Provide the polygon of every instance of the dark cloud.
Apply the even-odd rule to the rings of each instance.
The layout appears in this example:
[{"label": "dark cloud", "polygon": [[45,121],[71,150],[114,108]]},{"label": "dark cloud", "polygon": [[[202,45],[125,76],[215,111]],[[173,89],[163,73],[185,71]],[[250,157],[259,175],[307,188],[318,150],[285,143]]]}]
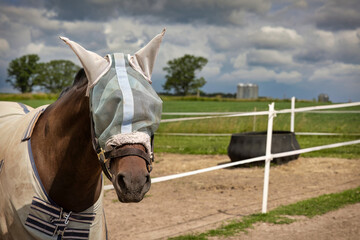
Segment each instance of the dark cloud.
[{"label": "dark cloud", "polygon": [[351,31],[329,32],[319,30],[308,35],[306,44],[304,46],[299,52],[295,54],[294,58],[298,61],[302,63],[315,63],[326,62],[330,60],[334,62],[341,62],[349,64],[360,64],[360,39],[359,34],[360,30],[356,31]]},{"label": "dark cloud", "polygon": [[238,13],[248,12],[258,14],[265,14],[270,8],[271,4],[266,0],[245,0],[241,1],[225,0],[221,1],[215,0],[199,0],[195,1],[189,0],[134,0],[130,1],[124,0],[82,0],[78,1],[70,0],[64,0],[60,1],[54,0],[45,1],[45,8],[57,12],[56,18],[64,20],[90,20],[94,21],[111,19],[121,16],[140,16],[144,17],[148,16],[147,20],[188,23],[194,22],[199,22],[215,24],[232,23],[236,23],[236,16],[242,15]]},{"label": "dark cloud", "polygon": [[315,19],[317,27],[322,29],[329,30],[344,30],[355,29],[360,27],[360,13],[359,15],[360,7],[360,0],[331,0],[325,2],[324,6],[319,9],[316,13]]},{"label": "dark cloud", "polygon": [[[360,68],[360,1],[320,0],[176,0],[61,0],[0,0],[0,91],[9,91],[10,86],[5,83],[7,64],[16,57],[31,53],[37,53],[43,62],[58,59],[66,59],[80,64],[74,53],[57,36],[62,35],[101,55],[113,52],[133,53],[143,46],[166,26],[167,30],[153,73],[154,86],[157,91],[163,91],[161,85],[165,82],[163,68],[168,60],[182,56],[186,53],[205,57],[210,61],[200,74],[208,80],[204,91],[235,92],[238,82],[259,82],[264,96],[281,96],[293,88],[293,95],[302,98],[309,87],[314,91],[306,97],[313,98],[317,88],[325,83],[332,83],[333,92],[327,91],[333,101],[344,101],[351,95],[354,100],[360,99],[356,90]],[[340,85],[343,92],[336,99],[331,94],[338,91]]]},{"label": "dark cloud", "polygon": [[252,66],[256,66],[273,67],[291,65],[292,63],[292,59],[291,55],[287,54],[286,53],[273,50],[252,50],[248,52],[247,57],[247,64]]},{"label": "dark cloud", "polygon": [[39,8],[43,7],[46,0],[2,0],[0,3],[0,5],[13,6],[23,6]]},{"label": "dark cloud", "polygon": [[294,58],[297,61],[303,63],[314,63],[323,61],[329,59],[329,54],[327,51],[321,50],[305,50],[295,55]]}]

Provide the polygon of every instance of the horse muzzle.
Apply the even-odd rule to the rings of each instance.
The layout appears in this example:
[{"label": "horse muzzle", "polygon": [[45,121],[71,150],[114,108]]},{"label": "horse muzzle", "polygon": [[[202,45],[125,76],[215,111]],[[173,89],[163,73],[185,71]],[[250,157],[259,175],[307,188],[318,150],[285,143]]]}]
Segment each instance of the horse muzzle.
[{"label": "horse muzzle", "polygon": [[151,185],[151,181],[150,174],[147,172],[143,174],[137,174],[135,175],[130,172],[119,172],[115,177],[114,175],[112,181],[118,197],[119,201],[125,203],[135,202],[139,202],[143,199],[145,195],[149,190]]}]

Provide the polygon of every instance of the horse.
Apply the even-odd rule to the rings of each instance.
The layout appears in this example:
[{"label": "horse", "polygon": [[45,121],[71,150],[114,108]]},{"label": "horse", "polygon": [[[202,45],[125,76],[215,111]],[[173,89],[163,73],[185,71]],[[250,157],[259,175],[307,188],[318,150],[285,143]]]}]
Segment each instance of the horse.
[{"label": "horse", "polygon": [[103,205],[103,174],[111,180],[120,202],[140,202],[151,187],[150,173],[153,159],[152,137],[160,122],[162,102],[150,85],[153,66],[160,44],[165,33],[165,29],[133,56],[116,53],[101,57],[95,53],[87,50],[77,43],[66,38],[60,37],[77,55],[83,67],[76,75],[73,84],[64,91],[54,103],[34,109],[23,104],[11,102],[0,102],[0,239],[108,239]]}]

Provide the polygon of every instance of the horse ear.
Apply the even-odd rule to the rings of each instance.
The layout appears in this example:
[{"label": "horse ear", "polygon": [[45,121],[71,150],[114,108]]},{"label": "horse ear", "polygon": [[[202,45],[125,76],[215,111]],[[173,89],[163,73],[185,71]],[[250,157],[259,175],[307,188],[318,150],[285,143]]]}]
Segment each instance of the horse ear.
[{"label": "horse ear", "polygon": [[110,66],[110,65],[109,61],[95,53],[87,50],[77,43],[68,39],[68,38],[64,37],[60,37],[60,39],[70,46],[79,59],[84,69],[89,82],[89,87],[93,86],[99,79],[103,74],[103,73],[107,71]]},{"label": "horse ear", "polygon": [[155,60],[161,44],[163,37],[165,33],[166,29],[164,28],[162,32],[153,38],[148,44],[138,51],[136,52],[134,56],[130,56],[129,61],[131,66],[136,70],[142,74],[149,82],[150,83],[152,83],[151,78],[152,73]]}]

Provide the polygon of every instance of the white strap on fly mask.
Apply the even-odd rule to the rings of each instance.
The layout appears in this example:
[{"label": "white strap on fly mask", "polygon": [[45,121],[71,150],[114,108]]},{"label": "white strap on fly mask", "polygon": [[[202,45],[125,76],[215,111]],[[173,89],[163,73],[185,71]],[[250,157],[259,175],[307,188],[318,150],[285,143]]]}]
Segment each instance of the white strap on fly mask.
[{"label": "white strap on fly mask", "polygon": [[124,133],[131,133],[132,131],[132,122],[134,115],[134,101],[133,96],[128,77],[125,65],[124,54],[122,53],[114,53],[115,67],[119,85],[123,95],[123,119],[121,127],[121,132]]},{"label": "white strap on fly mask", "polygon": [[90,100],[91,110],[94,122],[95,136],[98,138],[100,146],[107,151],[114,146],[119,146],[125,144],[130,144],[139,143],[144,145],[149,153],[151,152],[150,137],[157,130],[161,118],[162,102],[147,80],[129,65],[128,59],[121,53],[108,54],[111,65],[109,71],[103,75],[95,85],[90,90]]}]

